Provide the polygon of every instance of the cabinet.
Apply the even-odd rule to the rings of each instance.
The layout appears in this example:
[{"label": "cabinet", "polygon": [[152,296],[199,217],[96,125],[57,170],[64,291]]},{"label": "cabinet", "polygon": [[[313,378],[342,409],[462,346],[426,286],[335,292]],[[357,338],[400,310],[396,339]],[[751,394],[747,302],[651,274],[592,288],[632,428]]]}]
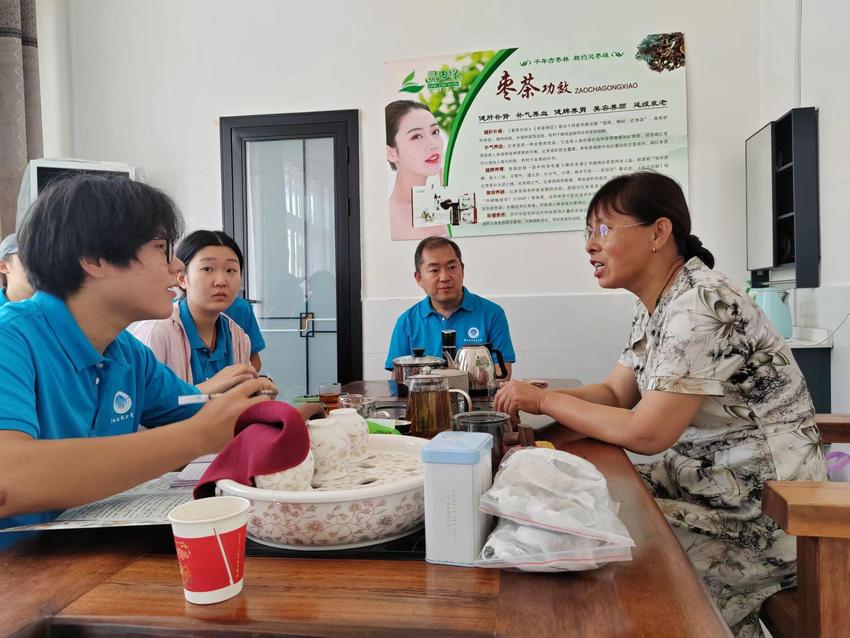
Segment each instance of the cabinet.
[{"label": "cabinet", "polygon": [[777,286],[782,287],[812,288],[819,286],[820,253],[819,230],[817,112],[814,107],[793,109],[777,120],[765,126],[746,141],[746,190],[747,264],[753,287]]}]

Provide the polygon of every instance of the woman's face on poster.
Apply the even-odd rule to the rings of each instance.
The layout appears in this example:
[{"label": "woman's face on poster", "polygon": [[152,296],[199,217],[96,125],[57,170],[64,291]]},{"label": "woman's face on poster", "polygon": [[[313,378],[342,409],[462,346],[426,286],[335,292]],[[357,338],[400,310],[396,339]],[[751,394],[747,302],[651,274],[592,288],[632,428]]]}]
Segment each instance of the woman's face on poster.
[{"label": "woman's face on poster", "polygon": [[409,111],[399,121],[399,126],[395,138],[395,147],[387,146],[387,159],[395,165],[397,170],[417,175],[430,176],[438,174],[441,169],[443,150],[443,141],[440,130],[433,115],[428,110],[416,108]]}]

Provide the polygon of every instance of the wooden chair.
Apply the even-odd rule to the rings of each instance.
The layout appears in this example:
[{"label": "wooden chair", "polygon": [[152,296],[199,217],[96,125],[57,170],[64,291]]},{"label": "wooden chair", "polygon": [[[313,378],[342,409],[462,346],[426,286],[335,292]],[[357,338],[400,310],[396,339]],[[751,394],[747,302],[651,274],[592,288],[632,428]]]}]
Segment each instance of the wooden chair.
[{"label": "wooden chair", "polygon": [[[761,619],[774,638],[845,638],[850,635],[850,483],[794,481],[766,482],[763,494],[763,510],[789,534],[797,537],[797,551],[798,585],[796,589],[785,590],[771,596],[762,606]],[[816,419],[825,443],[850,443],[850,415],[819,414]]]}]

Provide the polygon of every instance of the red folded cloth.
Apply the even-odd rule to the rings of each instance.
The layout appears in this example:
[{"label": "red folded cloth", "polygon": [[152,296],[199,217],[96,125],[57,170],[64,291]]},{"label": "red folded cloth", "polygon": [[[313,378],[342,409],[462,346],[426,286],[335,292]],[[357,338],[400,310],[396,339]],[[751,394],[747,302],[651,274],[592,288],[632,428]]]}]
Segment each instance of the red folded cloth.
[{"label": "red folded cloth", "polygon": [[277,401],[266,401],[254,405],[240,415],[234,429],[235,437],[217,456],[201,477],[193,492],[195,500],[215,495],[215,480],[230,479],[245,485],[253,485],[254,476],[269,474],[292,468],[304,461],[310,449],[310,443],[306,424],[301,414],[289,404]]}]

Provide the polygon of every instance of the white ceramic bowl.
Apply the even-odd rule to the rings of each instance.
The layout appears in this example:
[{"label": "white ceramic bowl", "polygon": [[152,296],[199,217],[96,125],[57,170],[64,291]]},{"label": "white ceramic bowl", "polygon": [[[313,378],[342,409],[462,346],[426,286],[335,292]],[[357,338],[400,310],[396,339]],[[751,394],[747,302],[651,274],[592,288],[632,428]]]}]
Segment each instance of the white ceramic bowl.
[{"label": "white ceramic bowl", "polygon": [[[251,501],[248,523],[248,537],[260,543],[285,549],[320,550],[334,550],[373,545],[401,537],[421,527],[424,520],[423,477],[421,473],[390,483],[353,489],[318,491],[275,491],[246,486],[228,479],[216,481],[221,494],[245,497]],[[414,437],[378,434],[369,436],[368,452],[383,452],[402,453],[418,459],[426,440]]]}]

